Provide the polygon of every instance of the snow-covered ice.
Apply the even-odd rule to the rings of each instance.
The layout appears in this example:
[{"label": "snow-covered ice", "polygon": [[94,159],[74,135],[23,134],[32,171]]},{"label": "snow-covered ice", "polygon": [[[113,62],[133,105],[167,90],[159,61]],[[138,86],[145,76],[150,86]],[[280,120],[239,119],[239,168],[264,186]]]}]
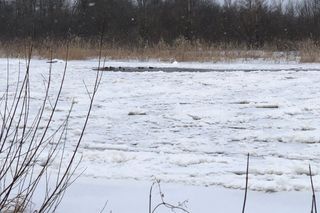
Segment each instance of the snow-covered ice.
[{"label": "snow-covered ice", "polygon": [[[232,189],[243,189],[245,180],[246,154],[251,153],[250,176],[249,190],[268,192],[291,191],[304,191],[311,190],[308,175],[308,163],[313,167],[316,188],[320,190],[320,71],[307,71],[319,69],[320,64],[280,64],[264,63],[223,64],[203,63],[120,62],[108,61],[107,66],[154,66],[202,69],[230,69],[234,72],[175,72],[171,73],[159,72],[105,72],[95,101],[94,108],[80,151],[83,158],[79,171],[85,170],[83,176],[89,178],[96,178],[112,180],[125,180],[129,179],[149,182],[155,178],[172,183],[201,186],[221,186]],[[72,139],[78,137],[84,120],[89,102],[85,84],[90,89],[94,83],[95,73],[92,69],[98,65],[96,59],[86,61],[70,61],[65,85],[60,104],[58,108],[60,117],[55,118],[56,123],[63,120],[72,101],[76,103],[71,117],[69,133],[70,143],[66,145],[69,152],[73,150]],[[44,94],[43,78],[47,76],[49,64],[44,60],[33,60],[31,64],[32,97],[36,103],[40,101]],[[52,95],[56,91],[63,71],[64,63],[60,61],[53,64],[53,78]],[[0,59],[0,92],[4,92],[6,75],[6,59]],[[11,86],[13,86],[19,63],[19,59],[10,59]],[[261,70],[272,70],[277,72],[256,71],[245,72],[252,69]],[[25,66],[22,59],[21,68]]]},{"label": "snow-covered ice", "polygon": [[[100,212],[106,202],[108,202],[104,212],[113,212],[126,213],[133,212],[135,213],[148,212],[148,203],[150,186],[150,182],[132,181],[105,181],[102,179],[95,179],[81,178],[69,188],[58,212],[75,212],[79,213]],[[209,213],[213,212],[224,213],[230,213],[241,212],[243,203],[244,192],[240,190],[234,190],[217,187],[187,186],[182,184],[162,184],[161,187],[166,201],[176,205],[186,201],[187,211],[195,213]],[[310,211],[311,205],[311,194],[307,192],[285,192],[271,193],[255,192],[249,191],[246,206],[246,213],[298,213]],[[153,208],[159,201],[159,193],[155,190],[153,194]],[[162,208],[157,213],[167,213],[173,211]]]}]

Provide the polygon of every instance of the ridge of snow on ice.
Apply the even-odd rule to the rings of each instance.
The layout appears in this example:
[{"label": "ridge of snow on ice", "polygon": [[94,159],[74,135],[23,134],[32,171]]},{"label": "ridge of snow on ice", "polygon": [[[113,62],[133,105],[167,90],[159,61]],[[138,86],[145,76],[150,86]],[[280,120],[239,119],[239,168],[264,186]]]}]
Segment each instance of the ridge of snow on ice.
[{"label": "ridge of snow on ice", "polygon": [[[150,180],[155,177],[168,182],[176,182],[194,185],[218,185],[230,188],[243,188],[244,184],[247,152],[251,153],[250,176],[249,187],[253,190],[270,191],[309,190],[308,167],[309,162],[313,167],[315,185],[320,184],[320,73],[315,71],[308,72],[280,71],[284,69],[316,69],[320,64],[242,64],[176,63],[177,66],[197,69],[222,67],[231,69],[258,68],[278,69],[278,72],[245,72],[241,71],[229,72],[176,72],[172,73],[156,72],[127,73],[117,72],[105,72],[95,101],[94,108],[80,151],[83,157],[81,167],[86,168],[84,176],[118,179]],[[68,135],[71,141],[79,135],[79,131],[87,110],[88,98],[83,79],[90,90],[94,82],[95,72],[91,69],[98,65],[95,60],[87,61],[70,61],[63,93],[58,110],[66,114],[73,97],[76,101]],[[41,101],[44,91],[42,75],[47,76],[49,64],[44,60],[31,60],[31,78],[32,84],[31,97],[37,101]],[[110,61],[107,66],[170,66],[157,62],[118,62]],[[54,63],[53,68],[52,95],[57,88],[63,69],[64,63]],[[11,78],[11,86],[13,86],[18,67],[18,60],[13,58],[10,62]],[[6,82],[6,59],[0,59],[0,82]],[[73,149],[71,142],[66,146],[70,153]],[[4,92],[5,84],[1,83],[0,92]],[[63,121],[64,117],[60,115],[55,121]]]}]

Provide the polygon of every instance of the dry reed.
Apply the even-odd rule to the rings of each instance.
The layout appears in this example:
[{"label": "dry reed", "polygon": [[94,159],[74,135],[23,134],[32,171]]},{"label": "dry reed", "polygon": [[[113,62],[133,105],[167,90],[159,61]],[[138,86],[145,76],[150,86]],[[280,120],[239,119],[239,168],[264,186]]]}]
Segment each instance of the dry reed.
[{"label": "dry reed", "polygon": [[[262,48],[257,50],[247,49],[246,45],[230,43],[229,44],[221,43],[209,44],[199,41],[190,43],[184,39],[177,39],[174,43],[170,45],[162,41],[155,45],[144,46],[142,45],[133,46],[127,45],[119,45],[111,43],[104,43],[102,54],[109,59],[116,60],[150,60],[154,59],[164,61],[182,61],[217,62],[247,61],[256,60],[274,61],[277,62],[286,62],[290,61],[308,63],[320,62],[320,50],[317,44],[310,40],[295,42],[278,41],[275,43],[267,44]],[[92,40],[74,39],[69,44],[69,60],[80,60],[92,58],[97,58],[99,54],[99,46],[97,42]],[[62,59],[64,55],[66,47],[66,41],[41,40],[37,42],[34,47],[34,56],[49,59],[53,51],[53,58]],[[21,50],[25,49],[24,45],[26,41],[10,41],[12,42],[0,43],[0,57],[20,57],[25,54]]]}]

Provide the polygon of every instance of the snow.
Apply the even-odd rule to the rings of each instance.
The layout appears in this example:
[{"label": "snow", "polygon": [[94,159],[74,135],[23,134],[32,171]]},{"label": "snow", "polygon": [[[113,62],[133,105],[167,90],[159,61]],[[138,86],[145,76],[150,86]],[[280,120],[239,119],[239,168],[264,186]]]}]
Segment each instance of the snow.
[{"label": "snow", "polygon": [[[254,195],[249,208],[259,209],[259,203],[268,201],[273,202],[277,197],[284,201],[277,203],[272,212],[291,212],[291,208],[302,213],[302,208],[309,207],[310,203],[302,204],[308,197],[310,186],[308,175],[308,163],[313,167],[315,187],[320,190],[320,137],[318,132],[320,127],[320,105],[319,92],[320,72],[315,71],[320,68],[320,64],[271,63],[166,63],[155,61],[142,62],[132,61],[107,61],[106,66],[139,67],[169,67],[216,70],[211,72],[105,72],[95,101],[93,113],[80,149],[82,157],[79,173],[83,171],[84,182],[79,184],[70,194],[75,193],[83,186],[93,197],[98,198],[93,189],[97,189],[101,193],[104,184],[107,199],[120,199],[128,186],[128,200],[141,198],[145,205],[139,203],[136,212],[146,211],[149,183],[155,178],[172,185],[168,194],[181,195],[194,200],[195,212],[207,212],[208,205],[217,207],[217,211],[230,212],[236,208],[229,207],[227,201],[213,203],[209,198],[218,199],[221,194],[237,205],[237,210],[241,208],[242,191],[245,179],[246,157],[247,153],[251,154],[249,189]],[[55,118],[55,122],[62,122],[68,111],[72,101],[76,103],[71,117],[69,133],[70,143],[66,144],[68,153],[73,150],[73,139],[78,137],[88,108],[88,96],[84,82],[90,91],[94,82],[95,72],[91,69],[97,66],[97,60],[68,61],[68,71],[61,101],[58,107],[59,114]],[[43,79],[47,77],[49,64],[44,60],[35,60],[31,64],[31,96],[34,100],[35,108],[44,95]],[[64,65],[60,60],[53,65],[53,78],[51,95],[57,91]],[[10,86],[14,87],[19,63],[22,69],[25,62],[10,58]],[[7,59],[0,59],[0,82],[5,82]],[[111,209],[115,212],[127,212],[115,200]],[[126,186],[117,192],[114,184],[117,180]],[[5,89],[5,84],[0,84],[0,95]],[[272,196],[263,192],[279,192]],[[69,202],[76,202],[71,195]],[[100,184],[95,185],[95,180],[100,180]],[[136,187],[138,183],[140,189],[136,192]],[[301,203],[288,201],[292,199]],[[259,211],[250,212],[269,212],[263,210]],[[289,206],[284,202],[291,202]]]},{"label": "snow", "polygon": [[[106,181],[102,179],[93,179],[80,178],[68,191],[64,199],[58,212],[72,212],[76,207],[77,213],[100,212],[106,202],[108,202],[104,212],[148,212],[148,207],[149,191],[151,186],[150,182],[132,181]],[[178,184],[162,184],[161,187],[166,201],[176,205],[186,200],[187,211],[198,213],[197,212],[205,213],[214,212],[229,213],[240,212],[242,208],[244,192],[239,190],[233,190],[216,187],[189,186]],[[298,213],[310,211],[311,205],[311,194],[306,192],[283,192],[273,193],[249,192],[246,205],[246,213],[271,213]],[[159,200],[158,190],[154,190],[153,197],[153,207]],[[160,209],[159,213],[167,213],[172,211],[166,209]]]}]

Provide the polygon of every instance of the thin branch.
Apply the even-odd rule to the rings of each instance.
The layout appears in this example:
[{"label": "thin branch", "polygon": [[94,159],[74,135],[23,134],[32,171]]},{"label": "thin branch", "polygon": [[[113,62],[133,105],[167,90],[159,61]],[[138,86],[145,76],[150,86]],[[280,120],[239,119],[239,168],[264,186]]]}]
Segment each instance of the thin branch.
[{"label": "thin branch", "polygon": [[[161,188],[160,181],[159,180],[155,180],[152,185],[150,189],[149,200],[149,213],[154,213],[162,206],[171,210],[172,211],[178,210],[187,213],[189,213],[189,211],[184,207],[180,205],[175,205],[168,203],[164,200],[164,193],[163,193]],[[158,186],[159,197],[160,197],[161,202],[160,202],[152,209],[152,208],[151,205],[152,199],[151,201],[152,196],[151,195],[153,190],[153,186],[156,185]],[[153,210],[151,212],[151,209]],[[183,203],[185,203],[184,201]]]},{"label": "thin branch", "polygon": [[247,157],[247,161],[246,176],[246,180],[245,191],[244,200],[243,204],[242,213],[245,213],[245,210],[247,198],[248,187],[249,175],[249,164],[250,154],[248,153]]},{"label": "thin branch", "polygon": [[314,209],[315,213],[317,213],[316,197],[315,192],[313,180],[312,175],[311,165],[309,163],[309,173],[311,185],[312,191],[312,206],[311,213],[313,213],[313,211]]}]

